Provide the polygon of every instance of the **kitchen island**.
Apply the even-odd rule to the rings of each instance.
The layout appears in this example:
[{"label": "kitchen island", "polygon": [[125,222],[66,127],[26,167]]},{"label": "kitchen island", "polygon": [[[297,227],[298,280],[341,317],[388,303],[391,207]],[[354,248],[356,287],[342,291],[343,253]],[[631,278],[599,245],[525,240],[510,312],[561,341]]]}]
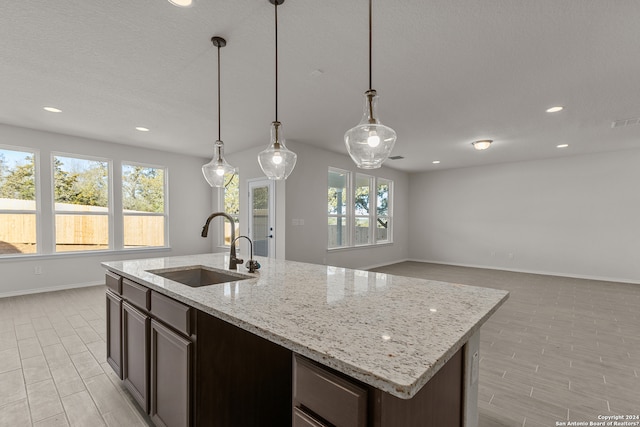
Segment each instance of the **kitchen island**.
[{"label": "kitchen island", "polygon": [[[157,425],[284,425],[305,426],[340,425],[384,426],[389,425],[443,425],[442,420],[454,419],[454,425],[477,426],[477,395],[479,328],[509,296],[506,291],[341,268],[257,257],[263,267],[256,273],[241,271],[236,281],[199,287],[188,286],[158,275],[163,272],[197,266],[229,273],[227,254],[204,254],[189,256],[106,262],[107,284],[108,360],[135,396]],[[186,390],[182,412],[173,419],[175,410],[166,410],[167,416],[158,415],[164,405],[171,405],[160,386]],[[178,364],[184,372],[185,380],[162,374]],[[259,423],[246,414],[252,412],[263,422]],[[131,357],[134,347],[141,350]]]}]

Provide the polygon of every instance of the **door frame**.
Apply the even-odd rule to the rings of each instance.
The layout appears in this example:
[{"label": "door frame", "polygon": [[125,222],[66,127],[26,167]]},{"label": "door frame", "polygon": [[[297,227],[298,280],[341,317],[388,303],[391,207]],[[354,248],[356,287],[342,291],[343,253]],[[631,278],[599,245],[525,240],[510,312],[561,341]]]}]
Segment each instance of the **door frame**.
[{"label": "door frame", "polygon": [[269,258],[276,258],[276,243],[277,239],[276,228],[276,186],[273,180],[270,180],[266,178],[254,178],[247,180],[247,233],[249,238],[255,242],[253,231],[253,214],[252,191],[254,188],[263,187],[268,187],[269,198],[268,203],[268,226],[273,237],[268,239],[268,250]]}]

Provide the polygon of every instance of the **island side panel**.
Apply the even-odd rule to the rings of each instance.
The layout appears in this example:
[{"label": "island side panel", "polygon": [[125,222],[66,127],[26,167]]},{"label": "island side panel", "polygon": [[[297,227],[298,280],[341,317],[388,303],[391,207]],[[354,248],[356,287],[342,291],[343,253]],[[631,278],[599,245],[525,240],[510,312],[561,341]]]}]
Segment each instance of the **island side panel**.
[{"label": "island side panel", "polygon": [[222,426],[235,427],[269,425],[286,426],[291,425],[292,411],[292,352],[285,348],[198,310],[197,317],[198,338],[196,364],[196,426]]},{"label": "island side panel", "polygon": [[372,389],[371,397],[374,401],[370,413],[372,420],[369,425],[375,427],[395,427],[399,426],[408,427],[468,427],[463,424],[463,384],[464,364],[464,348],[458,351],[423,387],[413,398],[405,400],[376,389]]},{"label": "island side panel", "polygon": [[478,409],[479,367],[480,329],[471,336],[471,337],[464,347],[464,406],[463,427],[478,427],[479,419]]}]

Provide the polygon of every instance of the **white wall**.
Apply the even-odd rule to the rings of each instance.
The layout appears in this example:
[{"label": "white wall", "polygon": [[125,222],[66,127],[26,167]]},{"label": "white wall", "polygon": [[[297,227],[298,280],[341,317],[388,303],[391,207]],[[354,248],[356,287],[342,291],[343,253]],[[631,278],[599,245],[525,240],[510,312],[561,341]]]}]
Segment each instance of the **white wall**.
[{"label": "white wall", "polygon": [[[295,142],[286,143],[298,156],[296,168],[286,183],[286,201],[287,223],[286,256],[288,260],[331,265],[350,268],[367,268],[402,261],[408,258],[408,242],[409,238],[408,227],[408,174],[385,167],[368,171],[358,169],[349,156],[317,148],[313,146]],[[374,247],[342,249],[328,251],[327,210],[328,166],[394,180],[393,209],[393,243]],[[304,220],[304,226],[292,226],[293,219]]]},{"label": "white wall", "polygon": [[[45,255],[0,258],[0,297],[5,296],[94,284],[103,283],[104,270],[100,265],[101,261],[192,254],[212,251],[212,240],[200,238],[201,228],[213,208],[210,188],[202,176],[201,167],[208,160],[171,153],[58,134],[43,132],[0,124],[0,144],[39,149],[42,166],[40,183],[43,201],[51,199],[51,181],[48,164],[51,151],[107,158],[114,160],[114,166],[123,160],[164,166],[168,167],[169,187],[168,193],[169,219],[169,240],[171,249],[133,252],[127,251],[98,253]],[[42,225],[45,234],[50,233],[51,224],[43,220]],[[42,268],[42,275],[34,274],[36,265]]]},{"label": "white wall", "polygon": [[479,167],[412,174],[410,178],[410,253],[412,259],[435,262],[640,283],[640,190],[640,150],[622,151]]}]

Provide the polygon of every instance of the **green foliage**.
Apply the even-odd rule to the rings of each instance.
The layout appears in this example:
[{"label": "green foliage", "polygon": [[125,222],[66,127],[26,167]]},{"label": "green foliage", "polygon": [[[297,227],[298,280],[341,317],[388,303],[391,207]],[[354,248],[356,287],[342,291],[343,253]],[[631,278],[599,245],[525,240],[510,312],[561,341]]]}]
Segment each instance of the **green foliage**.
[{"label": "green foliage", "polygon": [[123,209],[144,212],[160,213],[164,212],[164,169],[126,165],[123,169]]},{"label": "green foliage", "polygon": [[238,174],[226,174],[225,176],[224,201],[224,212],[225,212],[233,216],[239,215],[239,178]]},{"label": "green foliage", "polygon": [[25,158],[26,163],[16,166],[12,169],[9,168],[3,155],[0,155],[0,197],[5,198],[24,200],[35,200],[35,179],[34,174],[35,170],[34,155],[29,155]]},{"label": "green foliage", "polygon": [[[370,202],[376,203],[376,212],[378,217],[377,222],[384,228],[388,228],[388,221],[384,217],[388,216],[389,184],[378,184],[376,194],[376,201],[370,200],[370,196],[369,187],[365,186],[361,186],[356,188],[354,199],[355,210],[358,215],[368,215],[370,211]],[[338,189],[331,187],[328,190],[328,212],[331,214],[339,214],[338,209]],[[346,206],[346,192],[342,190],[342,204]]]},{"label": "green foliage", "polygon": [[56,203],[64,203],[89,206],[93,206],[108,207],[108,163],[97,161],[83,161],[83,166],[75,170],[68,170],[72,168],[65,168],[63,161],[56,157],[54,160],[54,197]]}]

